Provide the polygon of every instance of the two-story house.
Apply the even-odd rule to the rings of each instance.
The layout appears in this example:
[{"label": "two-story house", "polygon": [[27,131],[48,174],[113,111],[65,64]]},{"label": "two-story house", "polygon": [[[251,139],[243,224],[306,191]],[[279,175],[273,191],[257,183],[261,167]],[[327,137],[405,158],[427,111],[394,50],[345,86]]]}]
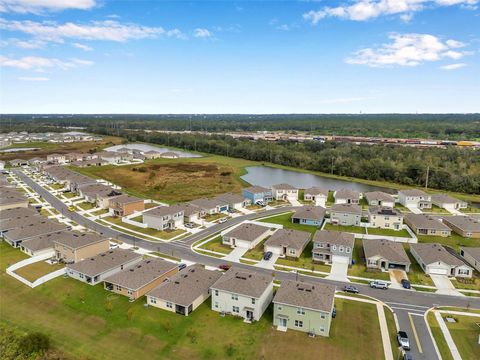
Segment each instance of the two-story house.
[{"label": "two-story house", "polygon": [[374,206],[370,206],[368,210],[368,216],[369,222],[371,227],[376,228],[388,229],[397,230],[401,230],[403,225],[403,214],[395,208],[387,207]]},{"label": "two-story house", "polygon": [[154,208],[143,213],[143,223],[147,225],[149,228],[153,228],[159,230],[172,230],[184,224],[184,210],[182,206],[178,205],[174,205],[170,206],[163,206]]},{"label": "two-story house", "polygon": [[331,263],[334,256],[335,257],[343,257],[348,259],[348,264],[351,264],[355,238],[354,234],[350,233],[335,231],[322,230],[316,232],[313,238],[312,261],[314,262]]}]

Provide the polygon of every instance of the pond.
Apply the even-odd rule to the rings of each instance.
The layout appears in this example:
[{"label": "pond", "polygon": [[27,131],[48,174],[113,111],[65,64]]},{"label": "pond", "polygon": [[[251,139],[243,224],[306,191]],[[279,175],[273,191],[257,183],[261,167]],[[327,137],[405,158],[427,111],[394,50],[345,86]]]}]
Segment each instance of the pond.
[{"label": "pond", "polygon": [[137,150],[144,152],[151,151],[156,151],[161,153],[166,152],[172,152],[177,153],[179,157],[186,158],[192,158],[201,157],[201,155],[186,152],[173,149],[146,144],[140,144],[134,143],[132,144],[125,144],[113,146],[105,149],[107,151],[115,151],[121,148],[127,148]]},{"label": "pond", "polygon": [[20,148],[13,148],[2,150],[0,150],[0,152],[9,153],[15,152],[30,151],[37,150],[40,148],[30,148],[24,147],[26,148],[22,148],[18,147]]},{"label": "pond", "polygon": [[341,180],[324,177],[317,175],[288,170],[281,169],[264,166],[252,166],[245,169],[249,172],[241,177],[241,178],[251,184],[260,186],[269,187],[272,185],[282,183],[287,183],[299,188],[305,189],[314,186],[330,190],[338,190],[346,188],[361,192],[378,191],[383,191],[391,194],[395,194],[396,190],[387,188],[363,184],[345,180]]}]

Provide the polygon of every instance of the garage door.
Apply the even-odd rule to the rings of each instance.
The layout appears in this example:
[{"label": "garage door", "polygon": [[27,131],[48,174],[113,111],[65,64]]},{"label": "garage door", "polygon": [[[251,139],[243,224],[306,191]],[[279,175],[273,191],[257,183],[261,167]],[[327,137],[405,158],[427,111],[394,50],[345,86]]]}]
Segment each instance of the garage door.
[{"label": "garage door", "polygon": [[332,257],[332,262],[343,263],[349,264],[349,257],[344,256],[340,256],[334,255]]},{"label": "garage door", "polygon": [[434,268],[430,268],[429,271],[431,274],[440,275],[447,275],[448,272],[447,269],[442,268],[438,268],[432,267]]}]

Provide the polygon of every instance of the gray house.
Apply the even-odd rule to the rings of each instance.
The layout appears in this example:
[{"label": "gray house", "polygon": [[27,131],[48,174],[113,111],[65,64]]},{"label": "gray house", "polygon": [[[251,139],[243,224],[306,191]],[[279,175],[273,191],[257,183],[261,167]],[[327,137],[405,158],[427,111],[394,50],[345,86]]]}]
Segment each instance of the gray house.
[{"label": "gray house", "polygon": [[294,258],[298,258],[301,254],[309,242],[311,237],[311,233],[309,232],[289,229],[279,229],[265,242],[264,247],[265,252],[271,251],[272,253]]},{"label": "gray house", "polygon": [[478,271],[480,272],[480,247],[460,247],[460,254],[465,261],[472,266]]},{"label": "gray house", "polygon": [[418,235],[422,235],[437,236],[447,237],[451,235],[451,229],[440,221],[440,220],[430,215],[422,214],[416,214],[410,213],[405,215],[404,220],[407,225]]},{"label": "gray house", "polygon": [[313,240],[312,261],[314,262],[331,263],[334,256],[335,257],[343,257],[351,264],[355,239],[354,234],[336,231],[332,231],[322,230],[315,233]]},{"label": "gray house", "polygon": [[350,226],[360,226],[361,224],[362,210],[360,206],[353,204],[334,204],[330,209],[330,219],[331,223],[335,225]]},{"label": "gray house", "polygon": [[170,206],[163,206],[154,208],[143,213],[143,223],[147,225],[149,228],[153,228],[159,230],[172,230],[184,224],[184,211],[183,206],[177,205]]},{"label": "gray house", "polygon": [[271,231],[269,227],[265,226],[258,225],[253,223],[243,223],[230,231],[224,234],[222,242],[224,245],[228,245],[232,247],[240,247],[249,249],[253,249],[257,245],[259,244],[261,240],[265,238]]},{"label": "gray house", "polygon": [[326,203],[328,199],[328,195],[329,191],[318,187],[310,187],[312,188],[305,189],[304,192],[304,201],[312,201],[316,206],[320,206],[325,207]]},{"label": "gray house", "polygon": [[295,223],[320,227],[323,222],[326,210],[320,206],[303,206],[296,210],[292,217],[291,216],[292,223]]},{"label": "gray house", "polygon": [[395,199],[389,194],[384,192],[378,191],[375,191],[371,192],[367,192],[363,195],[366,199],[369,206],[375,206],[394,207],[395,203]]},{"label": "gray house", "polygon": [[366,267],[381,270],[387,270],[391,268],[398,268],[407,271],[408,273],[411,263],[408,256],[404,249],[402,243],[381,239],[377,240],[373,238],[368,240],[363,240],[363,247],[366,263]]},{"label": "gray house", "polygon": [[354,190],[348,189],[343,189],[336,191],[334,195],[335,200],[335,204],[359,204],[360,198],[360,193]]}]

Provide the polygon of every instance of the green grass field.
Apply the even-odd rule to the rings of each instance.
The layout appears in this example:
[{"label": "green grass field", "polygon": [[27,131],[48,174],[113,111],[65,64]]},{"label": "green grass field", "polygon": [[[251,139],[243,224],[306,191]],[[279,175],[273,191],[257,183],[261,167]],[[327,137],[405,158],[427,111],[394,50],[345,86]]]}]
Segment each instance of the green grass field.
[{"label": "green grass field", "polygon": [[338,225],[334,225],[330,223],[326,223],[323,229],[326,230],[339,231],[353,233],[365,234],[365,229],[364,227],[356,226],[348,226]]},{"label": "green grass field", "polygon": [[33,282],[39,278],[52,272],[60,269],[64,267],[64,265],[56,264],[49,264],[43,261],[41,261],[26,266],[18,269],[14,272],[29,281]]},{"label": "green grass field", "polygon": [[402,237],[409,238],[411,237],[407,230],[405,229],[398,230],[398,231],[390,229],[373,228],[369,227],[368,229],[368,233],[374,235],[381,235],[385,236]]},{"label": "green grass field", "polygon": [[433,236],[417,235],[418,241],[421,243],[439,243],[450,247],[454,249],[458,252],[460,246],[473,247],[480,247],[480,239],[469,238],[465,238],[461,236],[456,234],[452,234],[451,236],[447,237]]},{"label": "green grass field", "polygon": [[385,272],[375,271],[368,271],[365,265],[365,261],[363,257],[363,253],[362,240],[356,238],[353,251],[352,256],[353,261],[354,259],[354,264],[349,269],[347,274],[350,276],[354,276],[361,277],[376,279],[385,280],[390,280],[389,274]]},{"label": "green grass field", "polygon": [[219,235],[210,241],[202,245],[200,248],[225,254],[229,254],[232,250],[233,249],[229,246],[222,244],[222,236]]},{"label": "green grass field", "polygon": [[121,218],[117,217],[108,216],[101,219],[114,224],[118,227],[123,227],[135,231],[148,235],[161,238],[167,240],[179,235],[185,233],[185,231],[181,229],[177,229],[170,231],[166,231],[158,230],[151,228],[142,228],[137,226],[122,222]]},{"label": "green grass field", "polygon": [[476,317],[462,316],[453,316],[458,321],[455,323],[446,323],[452,337],[461,355],[463,360],[478,359],[480,354],[480,345],[478,341],[480,334],[480,327],[476,324],[480,323],[480,318]]},{"label": "green grass field", "polygon": [[441,330],[439,325],[433,313],[429,312],[427,316],[427,321],[438,348],[443,360],[453,360],[450,350]]}]

